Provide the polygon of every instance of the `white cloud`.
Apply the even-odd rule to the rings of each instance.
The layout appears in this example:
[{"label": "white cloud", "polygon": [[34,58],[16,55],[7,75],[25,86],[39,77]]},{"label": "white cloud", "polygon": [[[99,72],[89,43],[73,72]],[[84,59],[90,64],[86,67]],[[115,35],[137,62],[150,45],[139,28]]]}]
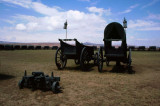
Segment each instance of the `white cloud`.
[{"label": "white cloud", "polygon": [[103,14],[107,15],[111,15],[111,9],[110,8],[106,10],[102,8],[92,7],[87,7],[87,9],[88,11],[93,13],[97,13],[101,16]]},{"label": "white cloud", "polygon": [[41,3],[37,2],[32,2],[32,4],[31,8],[33,8],[33,10],[39,13],[50,16],[59,14],[57,10],[57,7],[52,8],[45,5]]},{"label": "white cloud", "polygon": [[153,1],[143,6],[142,9],[145,8],[146,8],[155,4],[160,1],[160,0],[151,0]]},{"label": "white cloud", "polygon": [[119,12],[119,14],[123,14],[131,12],[133,9],[139,6],[139,4],[137,4],[130,6],[130,7],[122,12]]},{"label": "white cloud", "polygon": [[157,27],[151,27],[141,28],[138,30],[147,31],[160,31],[160,27],[156,26]]},{"label": "white cloud", "polygon": [[146,31],[149,30],[147,31],[151,30],[149,31],[153,30],[152,31],[156,30],[160,30],[160,26],[159,28],[160,24],[160,23],[146,20],[129,20],[128,28],[132,28],[136,30]]},{"label": "white cloud", "polygon": [[[43,17],[39,17],[24,15],[19,14],[14,16],[13,17],[13,21],[14,19],[16,24],[14,29],[18,29],[16,31],[12,30],[8,32],[4,33],[1,33],[7,36],[10,36],[9,32],[10,33],[14,33],[11,35],[17,38],[16,39],[17,41],[20,40],[22,41],[20,38],[28,39],[29,42],[29,39],[31,40],[31,41],[36,38],[40,41],[57,41],[58,38],[62,38],[65,37],[65,31],[63,28],[64,23],[66,20],[67,18],[68,24],[68,37],[71,38],[76,38],[81,41],[85,42],[86,41],[92,41],[93,43],[93,39],[90,39],[91,37],[97,40],[94,41],[95,42],[103,41],[102,40],[103,30],[107,23],[102,16],[92,13],[86,13],[76,10],[71,10],[65,11],[60,8],[54,7],[49,7],[39,2],[33,2],[24,8],[28,8],[32,9],[37,12],[44,15]],[[106,10],[102,9],[104,13]],[[43,33],[41,32],[45,33],[43,35],[39,35]],[[31,37],[31,34],[33,36],[37,36],[35,37]],[[17,34],[17,36],[13,35],[13,34]],[[25,41],[27,41],[27,40],[22,40]],[[29,36],[30,36],[29,38],[27,37]],[[97,11],[100,12],[102,11]],[[50,38],[45,38],[48,37]]]},{"label": "white cloud", "polygon": [[16,22],[14,20],[2,19],[0,19],[2,21],[6,22],[10,24],[14,24]]},{"label": "white cloud", "polygon": [[2,1],[10,3],[21,6],[26,8],[30,8],[30,6],[32,2],[32,0],[2,0]]},{"label": "white cloud", "polygon": [[17,24],[16,27],[17,30],[25,30],[26,28],[27,27],[23,24]]},{"label": "white cloud", "polygon": [[29,22],[27,25],[28,30],[34,30],[38,25],[38,23],[34,22]]},{"label": "white cloud", "polygon": [[150,15],[146,18],[150,19],[153,19],[160,20],[160,14],[148,14]]}]

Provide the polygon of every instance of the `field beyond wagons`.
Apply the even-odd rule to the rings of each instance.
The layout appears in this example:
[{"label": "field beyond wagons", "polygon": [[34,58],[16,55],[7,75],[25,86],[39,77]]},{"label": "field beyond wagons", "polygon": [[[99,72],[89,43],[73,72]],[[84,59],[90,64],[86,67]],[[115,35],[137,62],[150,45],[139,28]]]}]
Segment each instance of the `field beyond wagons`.
[{"label": "field beyond wagons", "polygon": [[[55,105],[81,105],[85,106],[88,105],[93,106],[98,105],[96,106],[104,105],[104,106],[108,105],[112,106],[125,105],[149,105],[160,106],[160,52],[144,51],[146,52],[140,51],[132,51],[132,58],[133,62],[132,64],[132,68],[135,72],[135,74],[129,74],[126,72],[122,71],[123,68],[117,72],[113,72],[115,63],[113,62],[110,63],[110,66],[107,67],[105,63],[104,64],[103,73],[99,73],[97,67],[91,64],[92,67],[86,72],[80,70],[79,65],[75,65],[73,60],[68,61],[65,69],[60,71],[56,67],[54,59],[55,54],[56,50],[19,50],[12,51],[0,51],[0,106],[17,105],[23,106],[23,105],[27,106],[32,105],[43,105],[41,106],[48,105],[52,106]],[[53,70],[55,76],[60,76],[61,78],[60,84],[63,88],[62,93],[54,94],[50,91],[44,92],[40,90],[32,91],[26,88],[19,90],[18,86],[18,82],[24,74],[24,70],[27,70],[27,74],[30,75],[32,71],[42,71],[50,76]]]}]

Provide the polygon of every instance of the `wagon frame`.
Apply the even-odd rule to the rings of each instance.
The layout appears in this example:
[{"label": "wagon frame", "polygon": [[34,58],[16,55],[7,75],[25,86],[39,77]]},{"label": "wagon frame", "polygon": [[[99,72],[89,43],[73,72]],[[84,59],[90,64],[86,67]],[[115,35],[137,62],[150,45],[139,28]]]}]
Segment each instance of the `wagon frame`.
[{"label": "wagon frame", "polygon": [[[122,25],[116,22],[111,22],[113,23],[108,24],[105,29],[104,32],[104,37],[103,42],[104,40],[104,53],[105,53],[103,56],[103,48],[101,47],[99,48],[98,53],[98,60],[97,58],[98,70],[100,72],[102,72],[103,66],[103,62],[107,62],[106,63],[108,67],[110,61],[116,61],[116,66],[119,66],[120,64],[120,62],[126,63],[128,67],[128,70],[130,73],[131,69],[131,61],[132,63],[131,54],[131,49],[129,49],[128,57],[127,54],[127,48],[126,37],[126,33]],[[120,41],[122,42],[120,47],[118,48],[113,48],[112,45],[112,41]]]},{"label": "wagon frame", "polygon": [[[55,62],[58,69],[62,69],[65,68],[65,67],[67,63],[67,59],[74,59],[75,63],[76,64],[80,64],[81,67],[84,71],[85,69],[86,68],[88,63],[90,62],[88,61],[94,60],[94,63],[97,63],[97,55],[99,54],[94,54],[94,48],[92,46],[88,46],[84,45],[81,43],[76,40],[78,39],[59,39],[60,43],[60,47],[57,49],[55,57]],[[72,45],[65,42],[66,41],[75,41],[75,45]]]}]

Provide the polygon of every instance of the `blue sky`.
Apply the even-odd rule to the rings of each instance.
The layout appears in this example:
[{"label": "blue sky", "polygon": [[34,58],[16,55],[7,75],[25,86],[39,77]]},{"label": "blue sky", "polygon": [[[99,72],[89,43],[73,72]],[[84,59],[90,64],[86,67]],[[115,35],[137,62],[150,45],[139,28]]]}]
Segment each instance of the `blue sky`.
[{"label": "blue sky", "polygon": [[150,46],[160,46],[160,0],[0,0],[0,41],[23,42],[58,42],[58,38],[65,38],[65,31],[63,28],[64,23],[67,18],[68,24],[68,38],[77,38],[81,42],[103,43],[103,36],[105,26],[109,23],[114,21],[118,22],[122,24],[124,16],[127,20],[128,25],[127,32],[127,44],[132,45],[141,46],[139,45]]}]

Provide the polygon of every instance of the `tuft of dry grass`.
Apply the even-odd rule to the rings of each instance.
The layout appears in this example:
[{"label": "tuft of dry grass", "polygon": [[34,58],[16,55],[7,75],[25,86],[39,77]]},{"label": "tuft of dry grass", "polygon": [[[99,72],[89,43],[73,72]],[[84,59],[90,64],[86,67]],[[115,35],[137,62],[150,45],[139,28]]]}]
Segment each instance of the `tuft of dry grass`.
[{"label": "tuft of dry grass", "polygon": [[[132,52],[133,64],[132,64],[135,74],[121,73],[111,72],[116,62],[111,62],[109,67],[107,67],[104,62],[104,73],[99,73],[96,66],[91,67],[88,72],[81,71],[79,65],[75,65],[74,60],[68,60],[65,70],[58,71],[54,61],[55,51],[53,50],[22,50],[18,51],[14,51],[0,51],[0,104],[5,106],[10,105],[52,105],[50,106],[57,105],[117,105],[152,105],[159,106],[160,104],[160,52],[135,52],[137,51]],[[22,77],[25,69],[29,75],[33,71],[42,71],[46,74],[50,75],[52,70],[56,76],[60,76],[61,78],[60,85],[65,89],[62,89],[63,92],[58,94],[54,94],[50,91],[44,92],[40,90],[32,91],[26,88],[19,90],[18,86],[18,82]]]}]

